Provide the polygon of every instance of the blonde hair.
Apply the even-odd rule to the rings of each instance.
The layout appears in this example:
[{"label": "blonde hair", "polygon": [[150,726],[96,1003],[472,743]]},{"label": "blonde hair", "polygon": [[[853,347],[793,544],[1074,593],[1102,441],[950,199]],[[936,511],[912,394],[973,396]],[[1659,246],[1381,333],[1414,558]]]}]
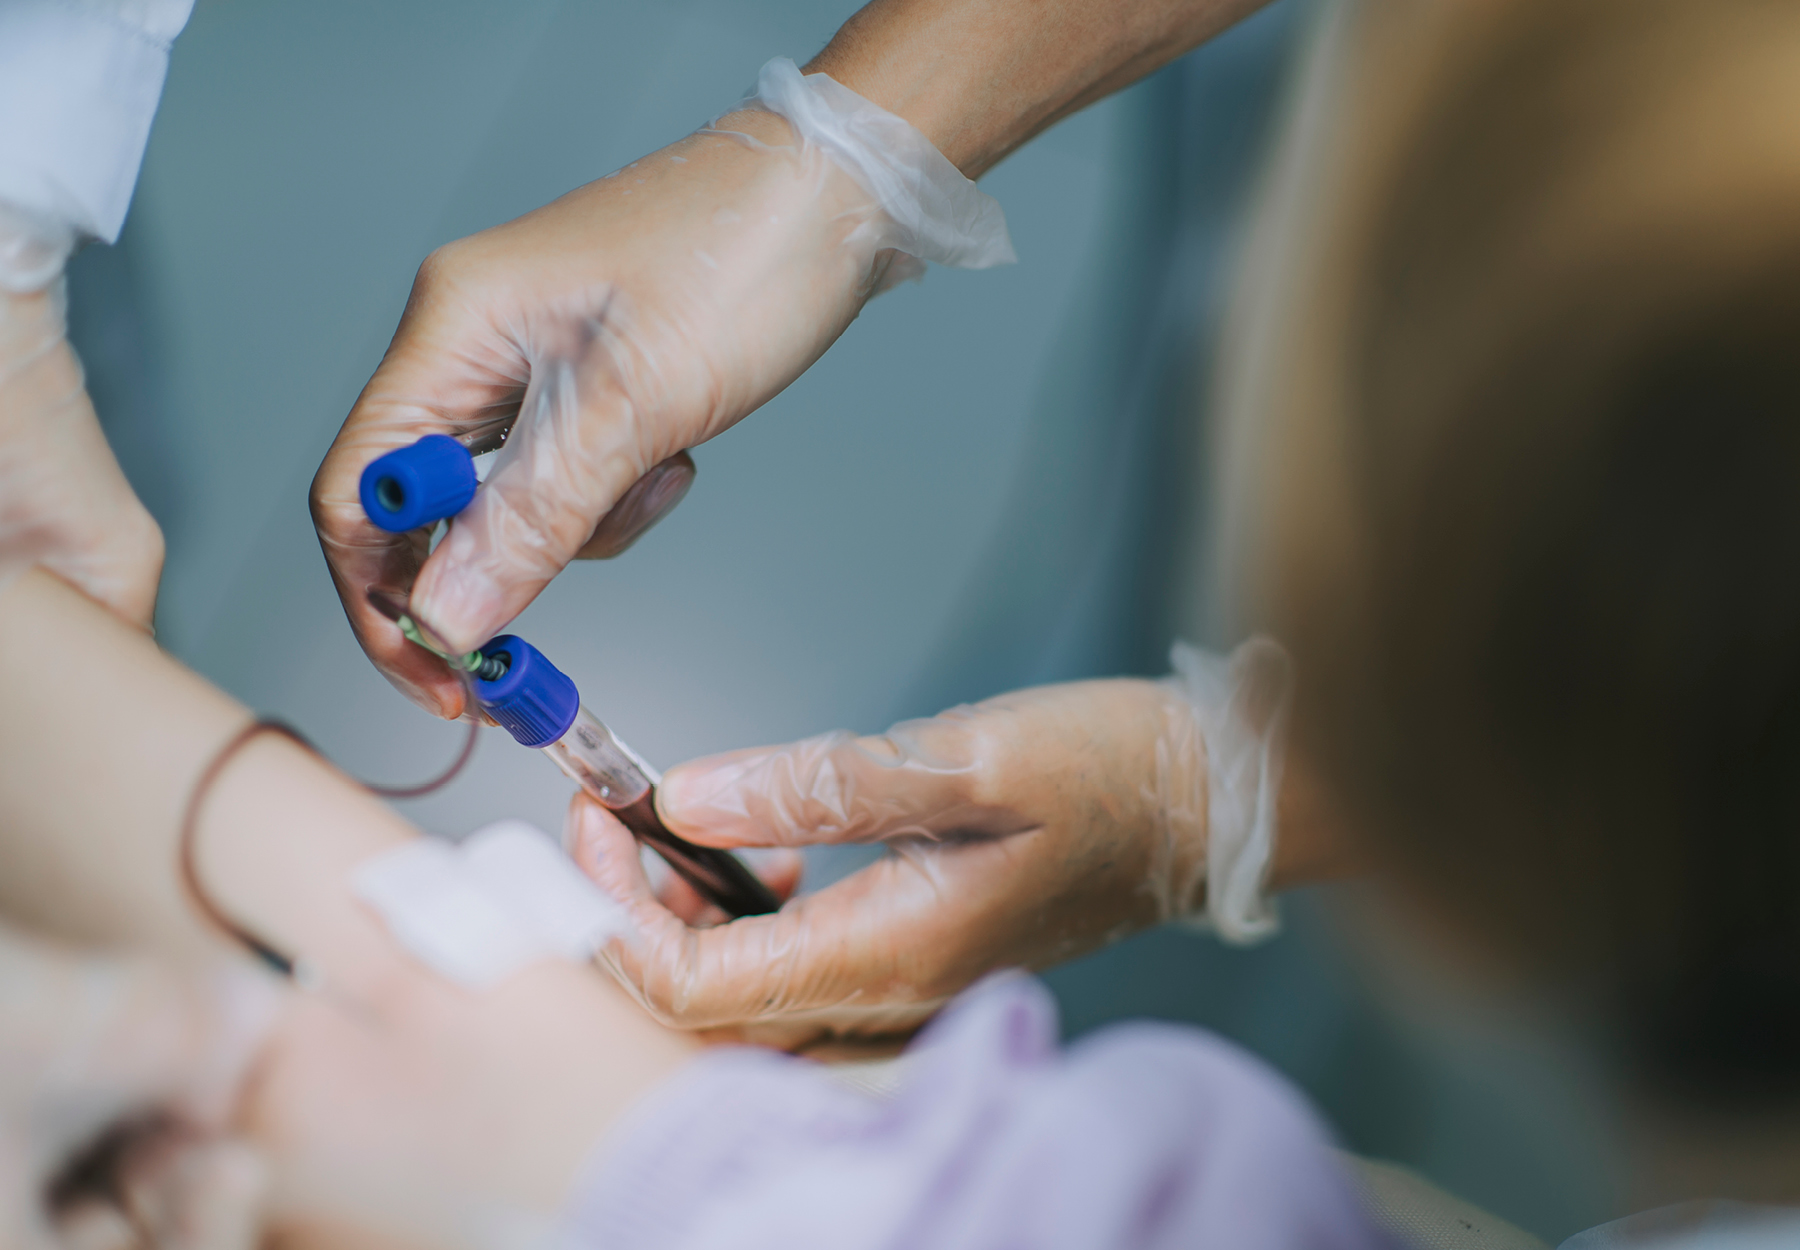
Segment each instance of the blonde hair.
[{"label": "blonde hair", "polygon": [[1388,0],[1362,13],[1337,139],[1335,183],[1285,320],[1280,380],[1264,388],[1271,431],[1268,608],[1301,660],[1300,734],[1360,830],[1482,937],[1578,988],[1662,1087],[1724,1092],[1737,1077],[1800,1081],[1800,7],[1775,0]]}]

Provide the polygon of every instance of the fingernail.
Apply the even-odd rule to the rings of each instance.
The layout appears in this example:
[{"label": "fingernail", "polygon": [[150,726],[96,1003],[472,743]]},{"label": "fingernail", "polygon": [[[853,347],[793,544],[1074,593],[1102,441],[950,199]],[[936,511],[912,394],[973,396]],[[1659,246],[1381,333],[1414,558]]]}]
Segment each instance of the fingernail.
[{"label": "fingernail", "polygon": [[641,847],[638,854],[640,867],[652,895],[659,895],[674,874],[672,868],[649,847]]},{"label": "fingernail", "polygon": [[665,774],[659,787],[657,804],[665,816],[684,815],[703,804],[704,799],[717,789],[711,781],[711,770],[683,765]]},{"label": "fingernail", "polygon": [[666,774],[657,789],[655,805],[665,822],[672,820],[681,821],[685,815],[687,800],[683,787],[670,774]]},{"label": "fingernail", "polygon": [[609,558],[623,553],[673,509],[679,503],[693,483],[695,471],[691,458],[682,453],[654,466],[627,491],[601,520],[586,545],[587,554],[599,558]]},{"label": "fingernail", "polygon": [[499,586],[482,572],[461,565],[428,571],[421,581],[430,583],[414,589],[413,616],[420,629],[446,652],[458,654],[473,650],[492,635],[488,623],[502,598]]},{"label": "fingernail", "polygon": [[387,587],[372,585],[366,588],[365,595],[368,604],[389,621],[397,622],[404,616],[410,615],[405,591]]}]

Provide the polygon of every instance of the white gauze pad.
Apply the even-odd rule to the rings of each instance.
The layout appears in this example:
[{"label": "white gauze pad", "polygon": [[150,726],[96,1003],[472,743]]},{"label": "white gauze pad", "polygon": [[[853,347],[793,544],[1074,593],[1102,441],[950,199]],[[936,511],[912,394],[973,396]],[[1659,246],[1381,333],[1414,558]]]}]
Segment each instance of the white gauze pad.
[{"label": "white gauze pad", "polygon": [[410,952],[444,977],[474,989],[494,985],[528,964],[547,958],[587,959],[609,938],[627,928],[624,910],[584,876],[550,836],[523,821],[509,820],[490,825],[458,843],[432,837],[420,838],[359,865],[352,878],[353,892],[376,910],[399,942]]}]

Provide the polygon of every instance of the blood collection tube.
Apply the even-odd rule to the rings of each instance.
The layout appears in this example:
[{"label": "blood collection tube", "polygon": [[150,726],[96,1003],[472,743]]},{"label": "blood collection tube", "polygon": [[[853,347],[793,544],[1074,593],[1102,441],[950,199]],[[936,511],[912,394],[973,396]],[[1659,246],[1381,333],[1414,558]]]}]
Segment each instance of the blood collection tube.
[{"label": "blood collection tube", "polygon": [[723,849],[695,846],[668,830],[655,810],[656,773],[582,704],[575,684],[534,647],[514,635],[502,635],[479,649],[483,660],[472,685],[484,709],[521,744],[540,749],[591,797],[613,812],[639,840],[653,848],[696,891],[733,917],[777,911],[780,905],[768,887],[735,856]]},{"label": "blood collection tube", "polygon": [[[405,594],[370,586],[367,599],[413,640],[472,674],[474,692],[485,710],[521,744],[543,750],[559,768],[655,851],[702,896],[733,917],[774,912],[781,905],[766,885],[729,851],[691,844],[666,828],[655,809],[656,771],[616,738],[582,703],[575,684],[532,645],[511,634],[495,638],[470,656],[451,656],[423,634],[408,614]],[[429,435],[372,461],[360,478],[360,500],[372,524],[398,534],[459,514],[473,499],[478,483],[472,457],[460,443],[444,435]],[[681,495],[664,493],[667,507]]]}]

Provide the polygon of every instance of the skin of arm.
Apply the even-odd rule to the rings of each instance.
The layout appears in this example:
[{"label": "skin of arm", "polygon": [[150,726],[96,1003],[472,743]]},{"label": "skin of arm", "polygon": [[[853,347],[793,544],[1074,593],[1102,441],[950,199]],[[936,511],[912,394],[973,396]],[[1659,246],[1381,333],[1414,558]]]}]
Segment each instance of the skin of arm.
[{"label": "skin of arm", "polygon": [[[596,969],[557,962],[539,964],[480,994],[446,983],[412,960],[348,890],[354,866],[417,833],[331,766],[285,740],[263,737],[245,748],[212,787],[197,834],[198,869],[217,905],[283,950],[301,954],[321,969],[327,986],[318,994],[291,994],[241,1102],[242,1129],[272,1163],[272,1224],[286,1245],[479,1247],[512,1228],[554,1219],[590,1149],[624,1108],[693,1054],[694,1043],[653,1023]],[[188,964],[243,957],[196,916],[178,882],[175,835],[191,786],[213,753],[250,718],[244,709],[159,651],[154,643],[51,575],[32,570],[0,592],[0,683],[9,707],[0,729],[0,912],[21,925],[78,943],[148,950]]]},{"label": "skin of arm", "polygon": [[1202,43],[1263,6],[1268,0],[875,0],[854,15],[806,70],[824,73],[917,127],[969,178],[976,178],[1053,123],[1119,90]]},{"label": "skin of arm", "polygon": [[1347,879],[1370,870],[1368,857],[1337,819],[1331,800],[1305,759],[1291,745],[1282,772],[1277,821],[1279,832],[1267,887],[1274,892]]}]

